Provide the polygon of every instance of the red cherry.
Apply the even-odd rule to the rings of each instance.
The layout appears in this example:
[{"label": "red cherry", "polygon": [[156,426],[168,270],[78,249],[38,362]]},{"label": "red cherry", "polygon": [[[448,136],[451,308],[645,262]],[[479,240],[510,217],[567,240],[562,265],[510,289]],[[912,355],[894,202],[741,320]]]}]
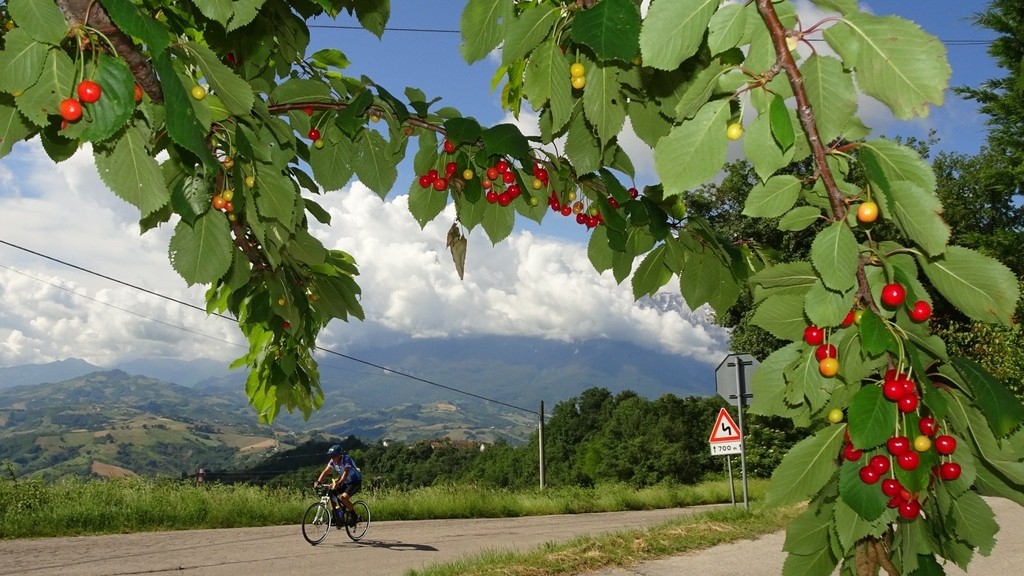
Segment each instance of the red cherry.
[{"label": "red cherry", "polygon": [[502,172],[502,181],[506,184],[512,184],[515,180],[515,174],[511,172]]},{"label": "red cherry", "polygon": [[446,153],[453,153],[456,151],[456,147],[449,139],[445,139],[443,144],[443,148]]},{"label": "red cherry", "polygon": [[924,416],[919,422],[918,427],[921,433],[926,435],[931,436],[935,434],[937,430],[937,424],[934,418],[930,416]]},{"label": "red cherry", "polygon": [[491,189],[493,185],[492,181],[486,178],[481,180],[481,184],[482,188],[487,189]]},{"label": "red cherry", "polygon": [[872,484],[876,483],[880,479],[879,472],[870,466],[865,466],[860,469],[859,474],[862,481],[866,484]]},{"label": "red cherry", "polygon": [[549,174],[547,170],[543,168],[537,168],[534,172],[534,176],[540,180],[545,181],[545,182],[549,180]]},{"label": "red cherry", "polygon": [[504,173],[508,172],[510,166],[506,160],[502,159],[497,162],[495,166],[499,173],[505,174]]},{"label": "red cherry", "polygon": [[950,455],[956,450],[957,442],[954,437],[947,435],[939,435],[935,440],[933,444],[937,452],[942,455]]},{"label": "red cherry", "polygon": [[489,203],[493,204],[497,202],[499,196],[498,192],[493,190],[489,190],[486,194],[486,198]]},{"label": "red cherry", "polygon": [[852,310],[848,312],[848,313],[842,322],[840,327],[847,327],[853,324],[855,320],[855,312]]},{"label": "red cherry", "polygon": [[597,216],[589,216],[588,220],[586,225],[588,229],[597,227],[601,222],[601,218]]},{"label": "red cherry", "polygon": [[309,131],[308,135],[309,139],[315,141],[320,139],[321,135],[319,130],[315,128],[311,128]]},{"label": "red cherry", "polygon": [[82,104],[77,100],[72,98],[68,98],[60,101],[59,110],[60,114],[63,119],[69,122],[74,122],[80,119],[82,115]]},{"label": "red cherry", "polygon": [[610,206],[614,209],[619,207],[619,205],[618,200],[613,197],[609,197],[608,200]]},{"label": "red cherry", "polygon": [[582,212],[576,214],[576,222],[579,224],[584,225],[588,222],[588,218],[587,214],[586,214]]},{"label": "red cherry", "polygon": [[804,333],[804,342],[811,346],[818,346],[824,343],[825,331],[815,325],[810,325],[805,328]]},{"label": "red cherry", "polygon": [[630,198],[637,198],[639,194],[639,192],[636,187],[632,187],[628,189],[628,191]]},{"label": "red cherry", "polygon": [[143,97],[143,90],[141,86],[137,82],[134,86],[134,99],[137,103],[141,101]]},{"label": "red cherry", "polygon": [[899,401],[905,395],[905,387],[902,382],[894,380],[886,380],[883,384],[883,393],[884,397],[893,402]]},{"label": "red cherry", "polygon": [[940,478],[945,481],[952,481],[957,479],[961,476],[962,470],[961,465],[955,462],[946,462],[941,464],[939,471]]},{"label": "red cherry", "polygon": [[446,190],[448,186],[448,182],[446,178],[438,178],[433,181],[433,188],[438,191],[442,191]]},{"label": "red cherry", "polygon": [[508,190],[505,191],[498,194],[498,204],[501,206],[507,206],[511,203],[514,198],[509,192]]},{"label": "red cherry", "polygon": [[901,284],[895,283],[885,284],[882,290],[881,295],[882,303],[889,307],[892,308],[902,305],[906,297],[906,293],[905,289]]},{"label": "red cherry", "polygon": [[439,177],[439,173],[436,169],[432,169],[427,172],[427,176],[431,179],[431,183]]},{"label": "red cherry", "polygon": [[77,93],[80,101],[87,103],[94,103],[101,97],[102,89],[100,85],[91,80],[84,80],[77,85]]},{"label": "red cherry", "polygon": [[450,176],[455,173],[458,168],[457,164],[454,162],[448,162],[445,167],[445,171],[446,175]]},{"label": "red cherry", "polygon": [[907,520],[914,520],[920,515],[920,504],[915,500],[908,500],[900,505],[898,512],[900,516]]},{"label": "red cherry", "polygon": [[521,188],[517,185],[513,184],[508,187],[506,191],[511,195],[513,199],[521,195]]},{"label": "red cherry", "polygon": [[882,481],[881,490],[884,495],[891,497],[897,497],[902,490],[902,486],[898,480],[892,478],[888,478]]},{"label": "red cherry", "polygon": [[890,469],[890,461],[886,456],[880,455],[876,455],[871,458],[868,465],[880,475],[887,473]]},{"label": "red cherry", "polygon": [[499,177],[500,171],[495,167],[489,167],[486,172],[487,178],[490,180],[495,180]]},{"label": "red cherry", "polygon": [[314,114],[315,109],[311,106],[307,106],[303,109],[305,113],[310,116]]},{"label": "red cherry", "polygon": [[572,207],[568,205],[564,205],[566,206],[562,206],[560,211],[563,216],[568,216],[572,215]]},{"label": "red cherry", "polygon": [[837,350],[835,346],[831,344],[825,344],[818,347],[815,352],[815,357],[819,362],[826,358],[837,358]]},{"label": "red cherry", "polygon": [[915,470],[920,465],[920,457],[915,451],[909,451],[905,453],[897,456],[897,464],[903,469],[909,471]]},{"label": "red cherry", "polygon": [[922,300],[918,300],[913,306],[909,313],[911,319],[916,322],[924,322],[930,317],[932,310],[930,305],[926,302]]},{"label": "red cherry", "polygon": [[429,188],[432,184],[433,181],[430,179],[428,175],[421,175],[419,178],[419,185],[423,188]]},{"label": "red cherry", "polygon": [[919,403],[918,397],[914,394],[905,394],[897,401],[897,405],[900,412],[907,413],[913,412],[917,407]]},{"label": "red cherry", "polygon": [[845,443],[843,450],[843,458],[849,461],[859,461],[863,453],[862,451],[857,449],[850,443]]},{"label": "red cherry", "polygon": [[284,321],[282,325],[283,329],[288,330],[292,327],[291,326],[290,322],[286,321]]},{"label": "red cherry", "polygon": [[895,456],[899,456],[910,451],[911,443],[908,437],[904,436],[891,437],[887,442],[887,448],[890,453]]}]

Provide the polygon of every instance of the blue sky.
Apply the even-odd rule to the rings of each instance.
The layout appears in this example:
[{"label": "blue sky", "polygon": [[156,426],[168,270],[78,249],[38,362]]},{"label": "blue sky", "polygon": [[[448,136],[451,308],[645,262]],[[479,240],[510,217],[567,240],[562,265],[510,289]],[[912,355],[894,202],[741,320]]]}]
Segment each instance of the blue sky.
[{"label": "blue sky", "polygon": [[[482,233],[471,233],[466,278],[459,281],[443,242],[455,215],[450,209],[421,231],[408,213],[404,196],[411,173],[403,173],[394,192],[383,202],[359,183],[325,195],[321,200],[334,219],[333,229],[316,231],[327,246],[351,252],[360,264],[367,323],[331,324],[319,345],[344,351],[356,341],[371,342],[377,338],[516,333],[565,340],[610,336],[657,349],[696,357],[714,367],[724,355],[727,338],[723,331],[707,327],[690,316],[635,307],[628,284],[618,285],[606,274],[599,277],[588,264],[582,228],[564,218],[548,218],[542,226],[526,225],[494,248]],[[0,244],[0,367],[78,357],[102,365],[141,356],[234,358],[244,352],[235,325]],[[87,150],[54,167],[36,142],[17,144],[13,153],[0,161],[0,239],[144,288],[201,305],[202,289],[188,286],[172,272],[166,257],[170,225],[138,237],[137,213],[102,187]],[[365,74],[398,95],[413,85],[487,124],[507,120],[490,85],[495,63],[486,60],[467,67],[458,53],[459,35],[447,32],[406,32],[399,29],[457,30],[464,0],[392,0],[391,31],[381,40],[362,30],[313,27],[313,50],[330,46],[343,50],[352,62],[350,75]],[[993,34],[970,26],[965,20],[981,3],[950,0],[875,0],[866,6],[878,15],[894,9],[948,43],[954,83],[972,85],[1000,75],[982,46],[963,42],[991,40]],[[879,135],[925,136],[932,127],[941,139],[938,149],[975,153],[984,142],[985,125],[975,106],[948,94],[946,104],[924,119],[900,124],[877,114],[870,123]],[[802,13],[813,7],[805,0],[797,1]],[[351,27],[353,20],[344,17],[335,24]],[[637,165],[651,165],[642,157],[633,157]]]}]

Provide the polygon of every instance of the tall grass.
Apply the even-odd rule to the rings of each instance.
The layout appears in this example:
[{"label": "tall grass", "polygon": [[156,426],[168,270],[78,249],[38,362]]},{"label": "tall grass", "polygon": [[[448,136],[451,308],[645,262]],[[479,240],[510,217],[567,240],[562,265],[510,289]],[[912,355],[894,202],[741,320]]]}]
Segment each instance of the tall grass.
[{"label": "tall grass", "polygon": [[[317,498],[309,491],[241,485],[212,484],[200,487],[173,481],[133,478],[125,479],[86,481],[74,480],[51,484],[34,481],[0,481],[0,539],[171,530],[298,524],[306,507]],[[730,494],[727,481],[716,481],[694,486],[665,485],[639,490],[616,484],[589,488],[565,488],[525,491],[505,491],[478,485],[445,485],[406,491],[368,489],[357,496],[368,501],[375,521],[458,518],[503,517],[667,508],[729,502]],[[750,480],[751,499],[761,498],[767,482]]]}]

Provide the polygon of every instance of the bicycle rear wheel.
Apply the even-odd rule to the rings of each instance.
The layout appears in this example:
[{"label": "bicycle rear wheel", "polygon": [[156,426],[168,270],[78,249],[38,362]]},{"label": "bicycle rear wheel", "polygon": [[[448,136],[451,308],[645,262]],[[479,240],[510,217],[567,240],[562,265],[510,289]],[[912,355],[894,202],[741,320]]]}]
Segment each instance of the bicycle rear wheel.
[{"label": "bicycle rear wheel", "polygon": [[325,539],[329,532],[331,527],[331,511],[329,507],[320,502],[315,502],[308,507],[303,516],[302,527],[302,532],[306,541],[313,545],[317,545]]},{"label": "bicycle rear wheel", "polygon": [[352,502],[354,510],[356,514],[356,521],[353,525],[351,522],[346,523],[346,531],[349,537],[354,541],[358,541],[362,539],[368,530],[371,519],[369,507],[365,501],[360,500]]}]

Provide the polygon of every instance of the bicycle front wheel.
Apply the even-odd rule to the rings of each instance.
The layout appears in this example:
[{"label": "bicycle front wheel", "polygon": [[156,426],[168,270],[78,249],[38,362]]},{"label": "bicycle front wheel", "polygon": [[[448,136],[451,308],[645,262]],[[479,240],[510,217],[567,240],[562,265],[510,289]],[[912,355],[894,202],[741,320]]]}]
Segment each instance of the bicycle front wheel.
[{"label": "bicycle front wheel", "polygon": [[312,545],[316,545],[323,541],[329,533],[331,526],[331,512],[330,508],[321,502],[315,502],[308,507],[303,516],[302,527],[302,532],[305,540]]},{"label": "bicycle front wheel", "polygon": [[353,509],[356,515],[355,521],[346,523],[346,531],[349,537],[354,541],[358,541],[362,539],[368,530],[371,520],[370,509],[365,501],[352,501]]}]

